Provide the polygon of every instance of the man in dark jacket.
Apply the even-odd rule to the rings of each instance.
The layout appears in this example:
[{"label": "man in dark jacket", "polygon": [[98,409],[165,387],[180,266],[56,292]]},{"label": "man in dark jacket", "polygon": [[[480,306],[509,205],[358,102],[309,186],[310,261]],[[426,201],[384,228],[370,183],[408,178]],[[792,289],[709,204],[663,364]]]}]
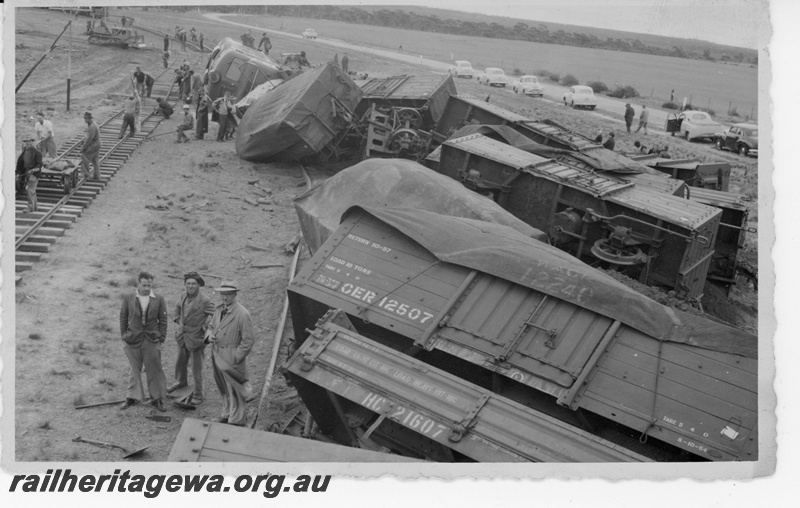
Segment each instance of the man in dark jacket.
[{"label": "man in dark jacket", "polygon": [[93,119],[91,111],[84,114],[84,119],[87,124],[87,131],[86,136],[83,141],[81,152],[82,162],[82,166],[84,174],[89,175],[89,164],[92,163],[94,171],[92,175],[93,179],[98,181],[100,180],[99,155],[101,148],[101,142],[99,128]]},{"label": "man in dark jacket", "polygon": [[609,138],[604,142],[602,146],[607,149],[613,151],[615,146],[615,134],[612,130],[609,135]]},{"label": "man in dark jacket", "polygon": [[625,108],[625,112],[624,117],[626,125],[627,133],[630,133],[635,114],[633,107],[628,103],[626,103]]},{"label": "man in dark jacket", "polygon": [[208,297],[202,294],[200,288],[205,285],[204,279],[196,272],[191,272],[184,275],[184,282],[185,290],[180,297],[175,307],[174,321],[177,325],[176,340],[178,347],[178,354],[175,367],[175,383],[167,389],[167,394],[188,385],[188,378],[187,373],[189,361],[191,357],[194,386],[192,398],[189,403],[193,405],[199,405],[203,400],[203,389],[202,374],[205,344],[204,339],[207,326],[207,319],[214,314],[215,306]]},{"label": "man in dark jacket", "polygon": [[148,390],[153,404],[158,411],[165,411],[163,399],[166,395],[166,379],[161,363],[161,346],[165,340],[167,332],[167,311],[164,297],[155,295],[152,290],[153,275],[143,270],[138,277],[138,286],[135,293],[124,295],[120,312],[120,331],[124,346],[124,351],[130,363],[129,383],[125,402],[119,409],[124,410],[144,399],[144,391],[141,378],[142,367],[147,376]]},{"label": "man in dark jacket", "polygon": [[19,192],[23,186],[26,191],[28,204],[25,212],[37,212],[37,204],[36,189],[43,165],[42,153],[35,147],[33,138],[26,138],[23,142],[23,149],[17,161],[16,169],[17,183],[18,181],[17,190]]},{"label": "man in dark jacket", "polygon": [[158,98],[157,97],[156,101],[158,105],[155,109],[155,113],[160,115],[164,117],[165,119],[169,119],[174,112],[173,107],[168,103],[166,99]]},{"label": "man in dark jacket", "polygon": [[204,86],[201,88],[196,111],[196,139],[203,139],[205,134],[208,132],[208,120],[209,108],[211,101],[206,91]]},{"label": "man in dark jacket", "polygon": [[154,83],[154,79],[150,74],[146,73],[145,74],[145,80],[144,82],[146,93],[145,97],[150,97]]}]

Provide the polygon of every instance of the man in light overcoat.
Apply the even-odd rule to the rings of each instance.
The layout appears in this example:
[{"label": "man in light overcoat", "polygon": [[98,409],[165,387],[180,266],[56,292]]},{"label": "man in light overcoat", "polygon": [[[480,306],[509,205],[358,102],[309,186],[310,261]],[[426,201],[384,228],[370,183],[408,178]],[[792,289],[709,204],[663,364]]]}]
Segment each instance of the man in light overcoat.
[{"label": "man in light overcoat", "polygon": [[244,426],[246,422],[246,401],[245,384],[248,380],[246,358],[255,343],[254,328],[250,314],[236,299],[239,290],[235,282],[226,281],[219,287],[214,290],[221,295],[222,305],[217,307],[206,335],[206,342],[212,344],[212,363],[214,378],[223,400],[221,416],[214,421],[233,425]]},{"label": "man in light overcoat", "polygon": [[178,354],[175,367],[175,383],[168,388],[167,393],[188,385],[187,373],[189,360],[191,359],[194,385],[192,398],[189,403],[193,405],[199,405],[203,400],[203,381],[202,374],[205,344],[204,340],[208,318],[214,314],[215,306],[207,296],[203,295],[200,289],[205,285],[204,279],[196,272],[191,272],[184,275],[184,282],[185,290],[177,301],[174,314],[174,321],[177,325],[176,340],[178,347]]}]

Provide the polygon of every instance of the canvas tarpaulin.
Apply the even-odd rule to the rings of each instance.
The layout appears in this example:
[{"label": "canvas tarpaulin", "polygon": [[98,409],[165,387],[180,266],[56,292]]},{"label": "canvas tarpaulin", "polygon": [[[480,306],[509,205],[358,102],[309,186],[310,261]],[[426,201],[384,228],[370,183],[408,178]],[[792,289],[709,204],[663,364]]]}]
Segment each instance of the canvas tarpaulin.
[{"label": "canvas tarpaulin", "polygon": [[350,124],[338,111],[353,112],[361,97],[361,89],[337,66],[329,63],[292,78],[254,102],[247,110],[239,125],[236,138],[236,152],[242,159],[257,162],[263,162],[276,158],[287,160],[297,160],[317,153],[343,129]]},{"label": "canvas tarpaulin", "polygon": [[343,213],[352,206],[404,208],[413,208],[431,211],[439,214],[465,217],[503,224],[539,241],[546,241],[546,235],[513,216],[490,199],[475,193],[453,179],[430,170],[412,161],[400,159],[368,159],[335,175],[296,198],[295,205],[304,237],[312,252],[316,251],[338,227]]},{"label": "canvas tarpaulin", "polygon": [[614,319],[654,338],[752,358],[757,358],[757,336],[662,305],[605,275],[566,253],[545,243],[534,240],[505,225],[468,218],[448,216],[429,211],[404,208],[353,207],[345,212],[343,218],[363,210],[417,242],[440,260],[486,273],[547,294]]}]

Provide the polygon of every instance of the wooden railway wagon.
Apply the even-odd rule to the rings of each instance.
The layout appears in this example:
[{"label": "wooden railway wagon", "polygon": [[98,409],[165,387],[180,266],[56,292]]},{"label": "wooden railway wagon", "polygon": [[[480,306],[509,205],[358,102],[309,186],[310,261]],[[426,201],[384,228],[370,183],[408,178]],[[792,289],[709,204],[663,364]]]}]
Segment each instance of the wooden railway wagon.
[{"label": "wooden railway wagon", "polygon": [[718,233],[715,238],[714,253],[709,271],[708,279],[723,285],[728,290],[735,283],[739,265],[738,255],[740,250],[744,247],[747,232],[757,232],[747,226],[749,211],[743,197],[737,194],[709,189],[693,187],[690,194],[690,200],[706,205],[719,208],[722,212]]},{"label": "wooden railway wagon", "polygon": [[441,118],[437,124],[432,138],[435,142],[442,143],[463,126],[471,124],[496,125],[507,125],[527,138],[541,145],[569,151],[573,153],[559,156],[569,163],[583,169],[610,171],[627,173],[651,171],[643,164],[635,161],[605,148],[586,137],[571,131],[549,120],[538,121],[529,119],[500,107],[470,96],[456,95],[450,97]]},{"label": "wooden railway wagon", "polygon": [[703,162],[687,159],[669,159],[661,158],[655,155],[632,156],[635,161],[643,163],[651,168],[668,175],[673,178],[684,181],[690,186],[726,192],[729,190],[731,171],[730,163],[723,162]]},{"label": "wooden railway wagon", "polygon": [[658,193],[629,181],[601,173],[591,173],[520,150],[478,134],[449,140],[442,145],[438,172],[462,182],[465,186],[490,197],[512,214],[534,227],[547,232],[553,244],[583,260],[603,260],[643,283],[671,287],[680,298],[692,299],[701,297],[714,250],[714,244],[722,212],[718,209],[664,193]]},{"label": "wooden railway wagon", "polygon": [[295,387],[323,433],[338,443],[368,448],[383,447],[401,455],[440,461],[715,461],[758,459],[756,336],[661,306],[559,250],[502,225],[411,209],[352,207],[340,225],[291,282],[288,291],[297,350],[283,365],[284,374]]}]

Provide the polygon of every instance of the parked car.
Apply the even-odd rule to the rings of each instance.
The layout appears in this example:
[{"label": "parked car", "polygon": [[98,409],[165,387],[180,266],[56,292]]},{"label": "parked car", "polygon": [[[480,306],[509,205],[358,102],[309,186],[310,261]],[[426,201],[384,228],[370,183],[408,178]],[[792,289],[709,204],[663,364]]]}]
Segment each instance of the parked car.
[{"label": "parked car", "polygon": [[719,150],[726,149],[738,152],[742,156],[750,155],[754,156],[758,156],[758,126],[754,124],[744,123],[733,124],[728,130],[717,134],[714,142]]},{"label": "parked car", "polygon": [[490,86],[495,86],[504,87],[509,83],[508,79],[505,75],[503,70],[499,68],[490,68],[485,69],[484,73],[481,74],[478,78],[478,83],[486,84]]},{"label": "parked car", "polygon": [[596,109],[597,101],[592,88],[588,86],[576,85],[569,88],[563,99],[565,106],[570,106],[574,108],[584,107],[592,110]]},{"label": "parked car", "polygon": [[707,112],[690,110],[682,113],[677,117],[680,125],[679,134],[689,141],[696,139],[703,139],[714,140],[719,132],[723,131],[723,126],[712,119]]},{"label": "parked car", "polygon": [[543,88],[539,81],[537,76],[527,75],[523,75],[519,79],[515,80],[512,86],[513,93],[521,93],[527,95],[543,97]]},{"label": "parked car", "polygon": [[455,61],[453,66],[449,67],[449,74],[455,77],[462,77],[470,79],[475,75],[475,72],[471,65],[471,63],[467,61]]},{"label": "parked car", "polygon": [[316,39],[318,36],[317,31],[316,33],[315,29],[310,28],[306,28],[302,33],[302,37],[308,39]]}]

